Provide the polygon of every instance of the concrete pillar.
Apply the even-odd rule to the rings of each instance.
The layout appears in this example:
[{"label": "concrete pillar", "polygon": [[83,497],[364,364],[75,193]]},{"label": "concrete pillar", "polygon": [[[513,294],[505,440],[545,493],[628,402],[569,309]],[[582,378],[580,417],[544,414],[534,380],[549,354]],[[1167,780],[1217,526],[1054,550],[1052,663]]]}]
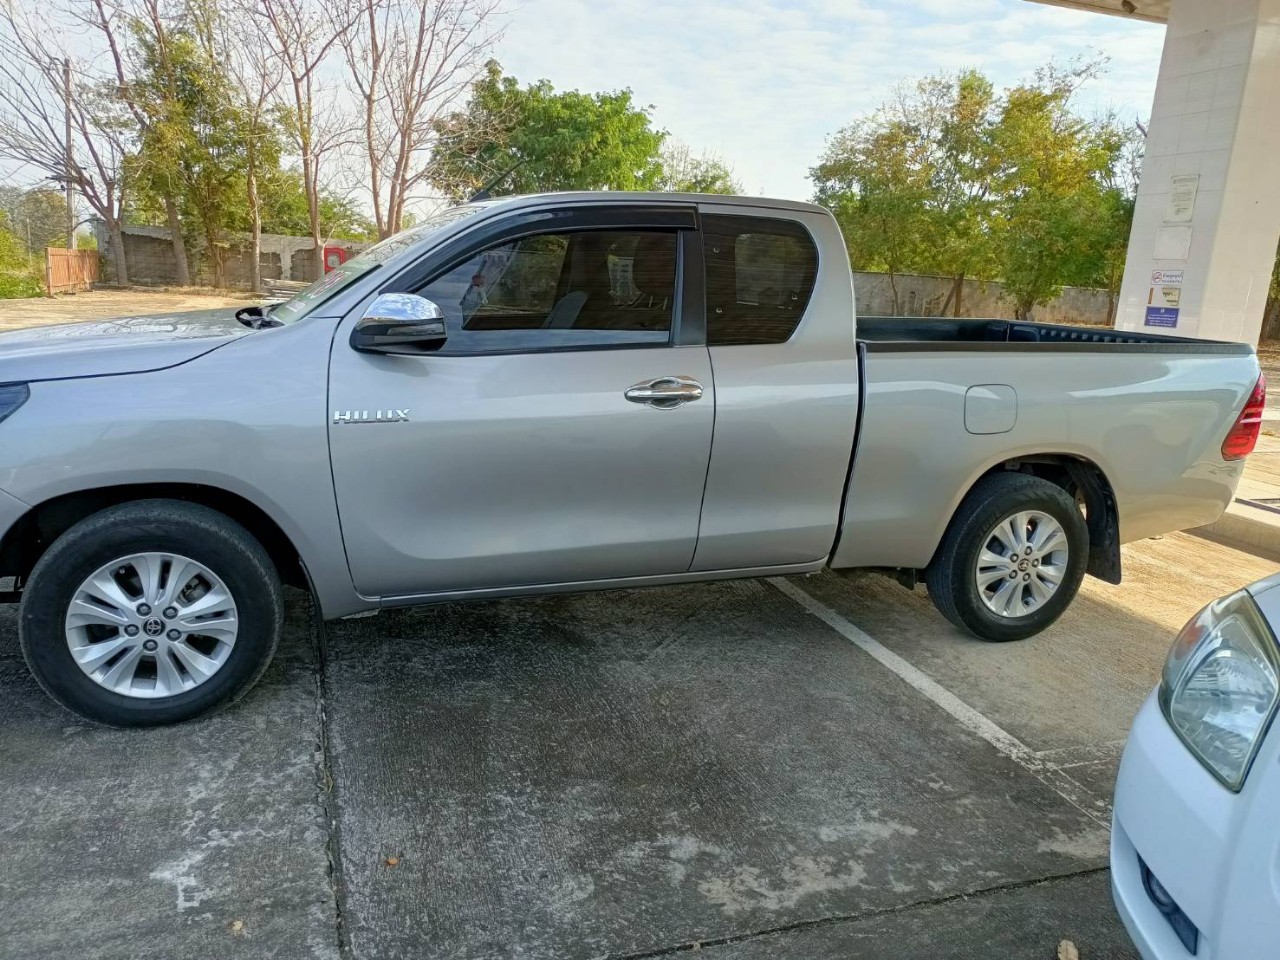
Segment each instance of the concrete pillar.
[{"label": "concrete pillar", "polygon": [[1116,323],[1118,329],[1257,343],[1280,233],[1280,0],[1172,0]]}]

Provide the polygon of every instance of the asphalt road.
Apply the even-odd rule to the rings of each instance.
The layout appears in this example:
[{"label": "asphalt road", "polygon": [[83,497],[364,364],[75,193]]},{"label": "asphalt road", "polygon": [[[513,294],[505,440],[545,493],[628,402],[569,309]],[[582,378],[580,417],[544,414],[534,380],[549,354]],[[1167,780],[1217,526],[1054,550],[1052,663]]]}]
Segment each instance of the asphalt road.
[{"label": "asphalt road", "polygon": [[1126,547],[1126,585],[1090,584],[1063,622],[1029,642],[992,646],[964,638],[933,612],[925,596],[875,576],[727,583],[559,598],[450,605],[316,626],[304,595],[292,593],[282,654],[259,688],[234,709],[201,723],[139,733],[86,727],[48,701],[24,672],[11,607],[0,611],[0,958],[629,958],[665,956],[698,947],[714,958],[1049,958],[1070,938],[1085,960],[1134,957],[1110,903],[1106,858],[1110,787],[1129,720],[1154,683],[1174,630],[1205,601],[1274,570],[1267,562],[1182,534]]}]

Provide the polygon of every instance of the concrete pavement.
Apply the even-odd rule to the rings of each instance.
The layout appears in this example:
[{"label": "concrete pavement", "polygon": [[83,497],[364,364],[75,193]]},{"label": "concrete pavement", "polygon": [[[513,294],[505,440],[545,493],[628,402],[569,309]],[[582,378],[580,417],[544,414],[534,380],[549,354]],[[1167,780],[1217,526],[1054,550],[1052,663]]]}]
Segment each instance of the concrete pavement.
[{"label": "concrete pavement", "polygon": [[[1280,421],[1264,420],[1264,433],[1259,439],[1255,452],[1249,457],[1234,500],[1220,519],[1213,524],[1197,529],[1197,533],[1219,542],[1280,562]],[[1280,389],[1280,376],[1272,380]],[[1272,412],[1269,399],[1267,417]]]},{"label": "concrete pavement", "polygon": [[[1118,751],[1134,711],[1154,683],[1173,632],[1202,603],[1275,567],[1195,537],[1179,535],[1125,547],[1126,585],[1092,583],[1061,624],[1023,644],[985,645],[960,636],[916,594],[880,577],[794,579],[805,606],[769,582],[745,582],[396,611],[313,630],[304,597],[293,592],[282,660],[239,707],[205,722],[144,733],[87,728],[44,700],[18,659],[11,609],[0,623],[0,957],[30,958],[421,957],[647,957],[699,947],[732,960],[762,957],[1046,958],[1070,938],[1086,958],[1134,956],[1110,905],[1106,871],[1107,807]],[[964,725],[937,687],[1025,749],[1026,755],[993,746],[990,729]],[[901,663],[889,669],[831,624],[862,631]]]},{"label": "concrete pavement", "polygon": [[317,713],[315,649],[306,596],[292,593],[285,636],[276,659],[247,705],[202,722],[147,731],[121,731],[86,725],[48,700],[28,674],[17,648],[16,607],[0,606],[0,881],[0,957],[15,960],[148,957],[172,959],[211,957],[336,958],[335,899],[327,858],[330,831],[318,782],[325,775]]}]

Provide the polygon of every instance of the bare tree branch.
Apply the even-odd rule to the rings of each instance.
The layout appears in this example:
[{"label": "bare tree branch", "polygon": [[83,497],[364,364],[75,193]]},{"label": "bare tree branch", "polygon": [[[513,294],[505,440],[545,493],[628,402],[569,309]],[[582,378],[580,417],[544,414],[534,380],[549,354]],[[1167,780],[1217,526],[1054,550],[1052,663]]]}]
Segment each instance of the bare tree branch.
[{"label": "bare tree branch", "polygon": [[[0,0],[0,156],[34,167],[58,182],[68,180],[105,225],[111,241],[118,283],[128,283],[121,228],[123,202],[122,163],[135,141],[135,125],[114,97],[114,84],[81,68],[75,71],[67,104],[63,101],[62,51],[54,49],[43,40],[48,33],[44,21],[20,11],[13,0]],[[72,123],[72,148],[68,156],[63,125],[68,104]]]},{"label": "bare tree branch", "polygon": [[354,26],[360,15],[359,8],[339,6],[341,12],[332,15],[318,0],[261,0],[246,7],[262,47],[278,59],[286,77],[278,101],[290,114],[289,129],[300,158],[313,248],[313,266],[316,278],[323,274],[323,240],[320,223],[319,197],[321,165],[325,158],[349,143],[350,120],[343,112],[336,98],[329,96],[322,83],[322,68],[330,54]]},{"label": "bare tree branch", "polygon": [[483,70],[488,55],[500,36],[501,0],[357,0],[359,29],[344,34],[344,52],[351,82],[361,98],[363,151],[379,236],[386,237],[401,229],[407,201],[429,172],[437,120],[452,110]]}]

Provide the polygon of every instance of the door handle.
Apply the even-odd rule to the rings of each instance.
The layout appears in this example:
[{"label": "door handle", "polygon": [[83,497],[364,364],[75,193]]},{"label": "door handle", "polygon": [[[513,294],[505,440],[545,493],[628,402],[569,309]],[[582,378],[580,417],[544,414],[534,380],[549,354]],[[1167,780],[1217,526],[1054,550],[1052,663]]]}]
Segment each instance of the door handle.
[{"label": "door handle", "polygon": [[703,386],[693,378],[684,376],[668,376],[640,382],[630,387],[624,392],[624,396],[628,401],[644,404],[661,409],[669,409],[687,402],[700,399],[703,395]]}]

